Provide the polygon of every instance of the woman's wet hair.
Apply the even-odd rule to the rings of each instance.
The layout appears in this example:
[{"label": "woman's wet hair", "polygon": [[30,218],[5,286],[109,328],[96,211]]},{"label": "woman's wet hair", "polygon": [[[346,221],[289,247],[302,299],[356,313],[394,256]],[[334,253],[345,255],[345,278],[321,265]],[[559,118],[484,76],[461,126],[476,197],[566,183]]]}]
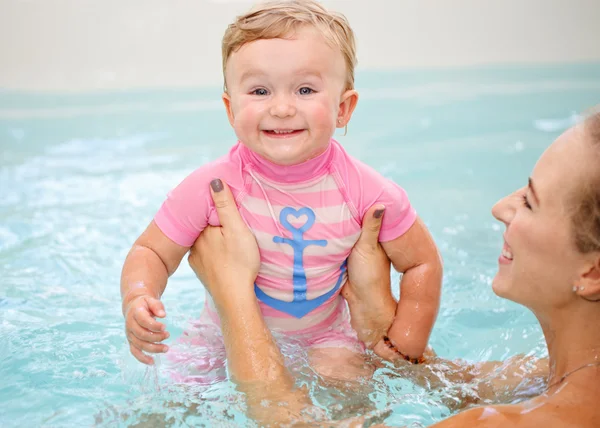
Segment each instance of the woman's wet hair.
[{"label": "woman's wet hair", "polygon": [[584,137],[592,146],[594,163],[591,172],[591,176],[579,195],[578,200],[575,204],[575,210],[572,218],[575,235],[575,242],[578,249],[583,253],[587,253],[595,251],[600,251],[600,110],[597,109],[586,118],[582,124],[584,133]]}]

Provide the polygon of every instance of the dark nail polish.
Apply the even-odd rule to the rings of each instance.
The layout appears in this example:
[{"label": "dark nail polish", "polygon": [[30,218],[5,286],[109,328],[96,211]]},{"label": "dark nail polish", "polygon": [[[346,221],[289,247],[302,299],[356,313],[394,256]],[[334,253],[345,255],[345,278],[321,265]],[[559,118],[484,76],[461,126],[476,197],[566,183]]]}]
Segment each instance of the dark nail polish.
[{"label": "dark nail polish", "polygon": [[211,187],[215,193],[217,193],[223,190],[223,184],[221,180],[217,178],[217,179],[212,180],[210,183]]},{"label": "dark nail polish", "polygon": [[374,212],[374,218],[378,218],[377,219],[381,218],[385,210],[385,208],[381,208],[383,209],[379,209]]}]

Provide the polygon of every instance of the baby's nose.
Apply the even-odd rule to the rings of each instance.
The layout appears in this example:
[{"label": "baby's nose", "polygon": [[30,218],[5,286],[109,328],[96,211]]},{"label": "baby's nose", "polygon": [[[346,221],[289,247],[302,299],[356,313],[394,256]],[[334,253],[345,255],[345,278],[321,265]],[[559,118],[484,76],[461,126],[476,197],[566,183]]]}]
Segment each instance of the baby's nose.
[{"label": "baby's nose", "polygon": [[296,112],[295,102],[290,97],[286,96],[278,96],[273,99],[273,102],[270,111],[271,115],[277,117],[286,117],[293,116]]}]

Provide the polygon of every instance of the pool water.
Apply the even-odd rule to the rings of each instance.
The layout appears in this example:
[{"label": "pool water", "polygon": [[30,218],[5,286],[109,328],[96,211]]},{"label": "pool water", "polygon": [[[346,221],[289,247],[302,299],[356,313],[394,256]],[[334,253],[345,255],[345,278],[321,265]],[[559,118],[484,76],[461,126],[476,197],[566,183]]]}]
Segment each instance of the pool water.
[{"label": "pool water", "polygon": [[[0,425],[4,427],[37,426],[161,426],[249,426],[243,398],[228,381],[201,387],[181,387],[164,375],[166,358],[159,357],[157,367],[145,368],[130,356],[124,334],[119,291],[119,272],[128,249],[154,215],[168,191],[195,168],[225,153],[235,141],[221,104],[217,87],[187,91],[142,91],[79,95],[0,92],[0,380]],[[501,246],[502,227],[489,214],[494,201],[526,183],[529,172],[545,147],[576,119],[578,113],[600,102],[600,63],[527,68],[517,67],[411,71],[363,72],[356,77],[361,99],[347,134],[338,138],[348,151],[403,186],[436,239],[446,263],[442,305],[431,343],[440,356],[476,361],[505,358],[520,353],[545,356],[543,336],[533,316],[523,308],[495,297],[490,288]],[[395,425],[428,426],[452,413],[446,402],[453,392],[420,389],[385,365],[376,372],[372,385],[360,393],[324,386],[305,364],[299,349],[283,348],[299,383],[307,385],[317,406],[333,419],[365,415]],[[199,314],[204,302],[204,289],[185,262],[170,281],[163,298],[172,343]]]}]

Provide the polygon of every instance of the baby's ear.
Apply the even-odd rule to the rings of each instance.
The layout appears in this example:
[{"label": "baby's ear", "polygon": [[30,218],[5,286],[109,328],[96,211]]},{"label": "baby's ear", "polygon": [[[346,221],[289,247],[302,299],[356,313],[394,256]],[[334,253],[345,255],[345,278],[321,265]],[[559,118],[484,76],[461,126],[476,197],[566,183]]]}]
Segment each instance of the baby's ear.
[{"label": "baby's ear", "polygon": [[358,102],[358,92],[352,89],[346,91],[342,94],[340,103],[338,111],[338,115],[336,124],[338,128],[342,128],[346,126],[350,120]]},{"label": "baby's ear", "polygon": [[224,103],[229,122],[232,127],[234,126],[235,119],[232,107],[231,98],[227,92],[225,90],[222,95],[222,99]]}]

